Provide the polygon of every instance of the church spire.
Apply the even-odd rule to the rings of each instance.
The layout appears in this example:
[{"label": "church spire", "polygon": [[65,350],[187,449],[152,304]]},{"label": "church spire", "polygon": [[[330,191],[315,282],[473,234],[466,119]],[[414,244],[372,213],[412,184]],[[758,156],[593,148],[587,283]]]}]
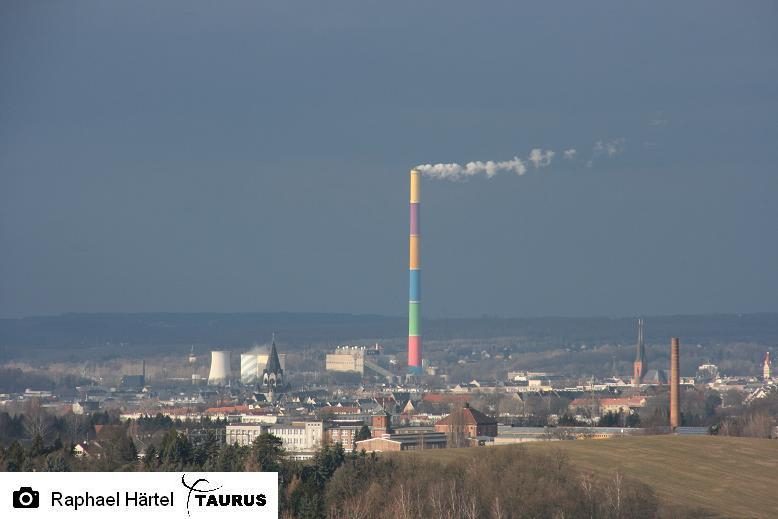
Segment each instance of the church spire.
[{"label": "church spire", "polygon": [[272,387],[281,386],[283,382],[283,370],[281,366],[275,342],[275,333],[273,333],[271,348],[266,365],[263,371],[262,385]]}]

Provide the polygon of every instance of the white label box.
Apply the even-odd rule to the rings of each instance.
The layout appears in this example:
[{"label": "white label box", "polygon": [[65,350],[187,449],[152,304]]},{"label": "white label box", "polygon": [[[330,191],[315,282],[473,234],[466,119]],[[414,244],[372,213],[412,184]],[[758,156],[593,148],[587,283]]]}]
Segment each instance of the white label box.
[{"label": "white label box", "polygon": [[202,473],[160,472],[70,472],[66,473],[0,472],[0,517],[9,519],[46,517],[81,518],[139,517],[148,514],[149,519],[175,518],[179,519],[216,517],[249,516],[256,518],[278,519],[278,474],[274,472],[218,472]]}]

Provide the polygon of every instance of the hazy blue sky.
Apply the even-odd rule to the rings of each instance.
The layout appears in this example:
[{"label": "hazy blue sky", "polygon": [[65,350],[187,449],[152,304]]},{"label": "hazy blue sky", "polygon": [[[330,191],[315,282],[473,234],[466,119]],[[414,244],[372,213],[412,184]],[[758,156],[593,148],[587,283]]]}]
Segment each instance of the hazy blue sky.
[{"label": "hazy blue sky", "polygon": [[[407,303],[408,169],[418,163],[523,158],[536,146],[558,152],[550,167],[459,182],[424,180],[422,203],[423,312],[429,316],[620,315],[719,312],[778,311],[778,6],[775,2],[463,2],[237,2],[48,2],[1,0],[0,5],[0,317],[75,311],[312,311],[403,314]],[[591,157],[595,142],[623,139],[617,154]],[[577,160],[561,160],[561,150],[576,148]]]}]

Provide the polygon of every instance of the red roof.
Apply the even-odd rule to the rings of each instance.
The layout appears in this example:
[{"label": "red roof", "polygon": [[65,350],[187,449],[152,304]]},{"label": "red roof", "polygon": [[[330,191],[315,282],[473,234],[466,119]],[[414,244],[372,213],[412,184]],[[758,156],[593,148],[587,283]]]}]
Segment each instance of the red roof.
[{"label": "red roof", "polygon": [[[603,398],[596,401],[602,406],[612,406],[639,407],[645,405],[645,397],[625,397],[621,398]],[[570,402],[569,406],[574,408],[577,407],[587,407],[592,405],[592,401],[591,398],[577,398]]]},{"label": "red roof", "polygon": [[318,410],[322,413],[341,414],[360,414],[360,407],[326,406]]},{"label": "red roof", "polygon": [[468,406],[456,411],[455,411],[442,419],[435,425],[449,425],[453,417],[457,416],[457,421],[464,425],[495,425],[497,422],[481,412]]},{"label": "red roof", "polygon": [[600,400],[600,404],[604,406],[617,406],[622,405],[628,407],[639,407],[645,404],[645,397],[625,397],[623,398],[608,398]]},{"label": "red roof", "polygon": [[249,407],[246,405],[238,405],[240,406],[235,406],[215,407],[206,409],[205,412],[207,414],[214,414],[237,413],[245,413],[249,411]]},{"label": "red roof", "polygon": [[435,404],[442,403],[466,403],[469,399],[468,395],[455,394],[439,393],[428,393],[423,396],[423,401],[426,402]]}]

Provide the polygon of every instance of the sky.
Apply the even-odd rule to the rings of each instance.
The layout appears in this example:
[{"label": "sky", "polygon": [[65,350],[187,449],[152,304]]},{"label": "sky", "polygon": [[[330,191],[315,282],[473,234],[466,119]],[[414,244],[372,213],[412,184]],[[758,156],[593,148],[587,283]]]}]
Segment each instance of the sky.
[{"label": "sky", "polygon": [[[494,316],[621,316],[690,313],[778,311],[778,8],[774,2],[517,2],[513,1],[345,2],[166,1],[108,2],[0,1],[0,317],[83,312],[214,312],[297,311],[404,314],[408,296],[408,170],[418,164],[521,160],[527,169],[450,180],[427,177],[422,182],[422,303],[425,317]],[[529,159],[532,149],[555,151],[549,165],[536,167]],[[572,161],[562,151],[576,149]]]}]

